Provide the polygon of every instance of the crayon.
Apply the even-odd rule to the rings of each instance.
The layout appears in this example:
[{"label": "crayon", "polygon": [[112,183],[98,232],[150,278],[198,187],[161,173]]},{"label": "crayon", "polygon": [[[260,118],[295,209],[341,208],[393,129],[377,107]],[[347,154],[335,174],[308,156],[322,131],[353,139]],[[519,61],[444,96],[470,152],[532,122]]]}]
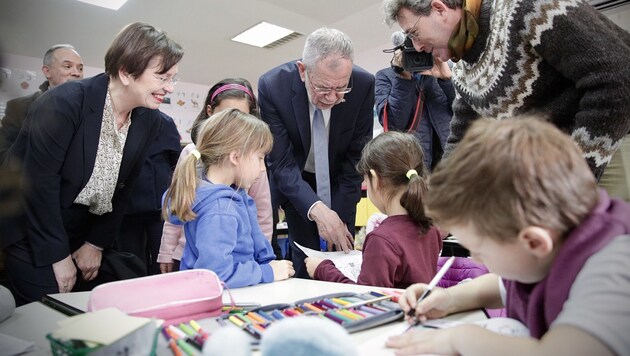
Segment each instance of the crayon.
[{"label": "crayon", "polygon": [[175,356],[182,356],[181,352],[177,346],[175,341],[167,331],[167,329],[166,328],[162,328],[162,331],[169,344],[169,346]]},{"label": "crayon", "polygon": [[203,330],[195,320],[190,320],[189,323],[197,333],[201,335],[201,337],[206,341],[209,336],[209,334]]},{"label": "crayon", "polygon": [[324,305],[319,302],[316,302],[312,303],[312,304],[323,311],[329,310],[330,308]]},{"label": "crayon", "polygon": [[331,299],[334,303],[341,304],[339,305],[344,306],[350,304],[350,302],[344,300],[339,298],[333,298]]},{"label": "crayon", "polygon": [[265,326],[262,324],[251,324],[253,328],[254,328],[260,332],[261,332],[261,333],[265,331]]},{"label": "crayon", "polygon": [[274,317],[266,312],[262,311],[257,311],[258,315],[262,316],[264,318],[269,321],[272,321],[277,320]]},{"label": "crayon", "polygon": [[242,314],[234,314],[233,316],[239,319],[245,323],[247,324],[252,322],[252,320],[246,316]]},{"label": "crayon", "polygon": [[303,306],[308,309],[315,312],[320,313],[324,311],[318,308],[314,305],[309,303],[304,303]]},{"label": "crayon", "polygon": [[387,300],[392,298],[392,296],[390,295],[382,295],[384,296],[377,297],[369,300],[365,300],[358,302],[344,305],[342,308],[353,308],[358,306],[368,304],[372,304],[381,301]]},{"label": "crayon", "polygon": [[339,324],[343,324],[344,322],[345,321],[331,314],[329,310],[328,312],[324,313],[323,315],[327,318],[336,322]]},{"label": "crayon", "polygon": [[246,315],[246,316],[255,321],[259,323],[266,323],[266,320],[262,317],[256,313],[252,312],[248,312]]},{"label": "crayon", "polygon": [[179,325],[179,329],[181,330],[188,335],[188,336],[193,337],[197,334],[196,333],[192,328],[187,325],[183,323],[180,323]]},{"label": "crayon", "polygon": [[286,309],[282,311],[284,314],[290,317],[292,317],[300,315],[301,314],[291,309]]},{"label": "crayon", "polygon": [[187,343],[186,342],[184,338],[180,338],[178,339],[177,340],[177,344],[188,356],[192,356],[196,355],[196,353],[194,349]]},{"label": "crayon", "polygon": [[254,337],[254,338],[258,339],[262,338],[258,331],[251,326],[251,324],[248,324],[233,315],[228,318],[229,322],[230,321],[235,324],[235,325],[248,333]]},{"label": "crayon", "polygon": [[359,320],[363,319],[363,317],[359,315],[355,314],[351,311],[347,309],[340,309],[336,312],[342,315],[346,316],[352,319],[353,320]]},{"label": "crayon", "polygon": [[281,312],[277,310],[273,310],[271,313],[272,316],[278,320],[284,319],[285,317]]},{"label": "crayon", "polygon": [[192,346],[196,349],[200,351],[201,351],[203,347],[203,343],[198,341],[198,340],[191,338],[187,338],[186,337],[185,342]]},{"label": "crayon", "polygon": [[330,309],[335,309],[339,307],[333,303],[331,303],[326,300],[322,300],[318,302]]},{"label": "crayon", "polygon": [[169,325],[168,327],[167,325],[167,331],[170,331],[172,336],[173,334],[177,337],[173,337],[176,339],[183,338],[187,337],[185,336],[187,335],[173,325]]}]

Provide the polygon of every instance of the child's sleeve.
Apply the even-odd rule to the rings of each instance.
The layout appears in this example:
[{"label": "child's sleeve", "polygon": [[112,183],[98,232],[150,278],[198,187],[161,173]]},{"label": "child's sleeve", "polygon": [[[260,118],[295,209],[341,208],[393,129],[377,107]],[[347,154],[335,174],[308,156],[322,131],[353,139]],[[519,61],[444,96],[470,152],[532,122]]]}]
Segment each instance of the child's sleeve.
[{"label": "child's sleeve", "polygon": [[336,267],[332,261],[326,259],[321,262],[315,271],[314,278],[317,280],[340,283],[354,284],[356,283],[347,277],[338,269]]},{"label": "child's sleeve", "polygon": [[387,239],[378,235],[371,233],[366,239],[363,251],[363,259],[360,273],[357,280],[357,284],[368,285],[392,288],[395,286],[395,279],[396,271],[400,265],[401,255]]},{"label": "child's sleeve", "polygon": [[195,245],[199,256],[192,267],[208,269],[213,271],[231,288],[253,285],[260,283],[273,282],[273,271],[267,263],[262,265],[253,259],[239,262],[235,261],[233,253],[237,243],[239,227],[238,216],[233,213],[208,213],[198,216]]}]

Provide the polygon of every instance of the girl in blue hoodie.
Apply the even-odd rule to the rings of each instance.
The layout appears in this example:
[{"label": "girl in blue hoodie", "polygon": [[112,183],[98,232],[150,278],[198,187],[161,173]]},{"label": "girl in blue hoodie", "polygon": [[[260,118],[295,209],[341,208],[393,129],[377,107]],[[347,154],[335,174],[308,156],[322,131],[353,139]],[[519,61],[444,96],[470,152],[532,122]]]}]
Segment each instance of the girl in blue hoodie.
[{"label": "girl in blue hoodie", "polygon": [[[262,233],[257,221],[256,205],[245,191],[260,177],[265,168],[264,157],[271,149],[273,140],[267,124],[253,116],[233,108],[218,113],[207,119],[200,129],[197,139],[197,147],[175,171],[171,185],[165,194],[163,215],[172,223],[183,225],[187,239],[180,266],[181,270],[202,268],[212,270],[231,288],[272,282],[289,278],[294,274],[292,263],[286,260],[276,261],[272,246]],[[201,170],[202,179],[198,179],[197,169]]]}]

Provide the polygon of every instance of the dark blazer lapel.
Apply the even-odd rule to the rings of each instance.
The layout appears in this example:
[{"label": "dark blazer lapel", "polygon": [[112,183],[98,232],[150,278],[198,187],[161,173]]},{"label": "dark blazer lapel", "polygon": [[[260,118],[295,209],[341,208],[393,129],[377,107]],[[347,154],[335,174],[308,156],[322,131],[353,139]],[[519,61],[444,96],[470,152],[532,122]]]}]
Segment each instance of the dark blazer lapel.
[{"label": "dark blazer lapel", "polygon": [[[348,125],[354,125],[353,116],[356,116],[356,113],[350,115],[348,111],[351,106],[352,100],[348,102],[342,102],[332,107],[331,111],[331,115],[329,123],[329,164],[332,166],[335,162],[335,153],[339,151],[337,147],[340,142],[346,142],[352,139],[351,132],[349,137],[342,137],[342,134],[347,134]],[[348,95],[352,95],[352,92],[345,96],[346,100],[348,99]],[[358,110],[358,107],[353,109]]]},{"label": "dark blazer lapel", "polygon": [[107,75],[102,74],[94,78],[90,86],[86,87],[85,99],[86,105],[83,106],[84,128],[83,138],[84,138],[83,146],[84,150],[84,173],[82,187],[84,187],[91,176],[94,168],[100,135],[104,107],[106,98],[108,83],[109,81]]},{"label": "dark blazer lapel", "polygon": [[134,165],[137,159],[137,155],[141,152],[143,147],[148,144],[148,135],[153,132],[152,127],[153,121],[151,118],[151,110],[144,108],[137,108],[132,111],[131,120],[131,124],[128,133],[123,153],[123,159],[121,163],[118,180],[119,182],[127,177]]},{"label": "dark blazer lapel", "polygon": [[294,117],[299,131],[304,152],[305,152],[305,158],[310,150],[311,142],[311,133],[308,97],[305,86],[305,83],[301,81],[296,64],[295,70],[295,74],[292,87],[293,93],[292,103],[294,111]]}]

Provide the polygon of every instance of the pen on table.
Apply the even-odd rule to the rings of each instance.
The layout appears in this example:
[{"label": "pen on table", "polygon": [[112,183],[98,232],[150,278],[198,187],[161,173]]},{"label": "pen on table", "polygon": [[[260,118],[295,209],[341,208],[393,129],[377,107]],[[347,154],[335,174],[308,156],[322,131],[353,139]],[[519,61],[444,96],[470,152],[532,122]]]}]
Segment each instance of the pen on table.
[{"label": "pen on table", "polygon": [[[444,264],[430,282],[429,284],[422,294],[418,299],[416,305],[429,296],[429,295],[433,289],[438,283],[451,266],[454,260],[455,256],[451,256]],[[408,316],[413,317],[415,314],[415,309],[410,309],[407,314]],[[416,322],[416,325],[419,324],[419,318]]]},{"label": "pen on table", "polygon": [[203,347],[204,340],[201,335],[198,334],[194,329],[183,323],[180,323],[179,328],[181,330],[186,334],[189,336],[185,338],[185,341],[191,345],[199,350],[201,350]]},{"label": "pen on table", "polygon": [[195,320],[190,320],[189,323],[197,333],[201,335],[204,340],[206,340],[209,336],[209,334],[203,330]]},{"label": "pen on table", "polygon": [[168,331],[168,330],[165,326],[164,328],[163,326],[162,331],[167,340],[172,351],[175,356],[182,356],[181,352],[177,346],[174,339]]},{"label": "pen on table", "polygon": [[187,343],[185,334],[183,332],[172,325],[170,325],[166,328],[166,332],[174,339],[181,350],[189,356],[192,356],[196,354],[192,346]]}]

